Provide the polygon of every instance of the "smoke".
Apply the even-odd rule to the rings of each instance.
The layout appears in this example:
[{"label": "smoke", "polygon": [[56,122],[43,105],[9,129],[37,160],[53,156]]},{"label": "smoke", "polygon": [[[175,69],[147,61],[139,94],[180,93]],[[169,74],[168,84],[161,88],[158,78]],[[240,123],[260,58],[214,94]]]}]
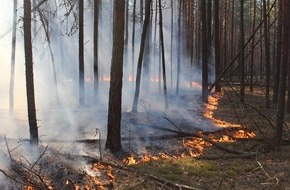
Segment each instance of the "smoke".
[{"label": "smoke", "polygon": [[[66,17],[66,9],[60,6],[56,13],[54,1],[48,1],[51,13],[43,13],[48,18],[51,46],[55,62],[53,67],[51,53],[38,15],[33,23],[33,46],[33,50],[36,104],[40,138],[41,142],[50,139],[64,139],[68,140],[94,138],[96,128],[100,129],[102,137],[106,137],[107,116],[112,43],[113,10],[112,1],[102,1],[99,18],[99,70],[100,82],[98,95],[98,104],[94,105],[93,46],[93,7],[89,4],[85,5],[85,92],[85,108],[78,107],[78,96],[79,92],[78,83],[78,32],[70,34],[71,28],[76,22],[73,13]],[[155,16],[157,12],[154,5],[150,22],[152,31],[148,32],[149,38],[149,50],[146,55],[149,61],[149,74],[143,74],[138,108],[141,115],[128,114],[131,109],[135,87],[136,67],[139,54],[142,29],[142,22],[138,16],[135,30],[134,55],[132,55],[132,24],[133,1],[130,1],[129,9],[128,40],[127,53],[124,57],[124,74],[122,107],[123,111],[122,130],[122,137],[145,136],[146,143],[149,136],[165,134],[162,130],[154,130],[153,127],[174,129],[174,126],[163,118],[164,114],[178,125],[208,130],[212,130],[212,126],[200,119],[199,95],[201,88],[192,86],[192,82],[200,83],[201,79],[200,70],[193,65],[198,65],[195,60],[191,64],[191,58],[186,52],[184,46],[185,38],[177,39],[177,1],[174,1],[175,12],[173,18],[174,30],[171,34],[171,10],[169,1],[164,1],[163,9],[163,25],[167,82],[169,101],[169,110],[164,110],[162,67],[160,66],[159,29],[159,16],[155,25]],[[21,17],[23,13],[22,5],[19,5],[18,14],[19,23],[17,27],[17,43],[15,77],[14,113],[12,118],[8,117],[9,101],[10,67],[11,41],[11,32],[0,34],[0,110],[1,134],[13,138],[29,138],[29,132],[27,118],[23,37]],[[0,13],[0,27],[9,30],[12,26],[12,1],[1,1],[0,6],[5,7]],[[179,96],[176,96],[177,66],[177,47],[180,42],[182,48],[180,56],[181,66]],[[74,152],[84,153],[86,149],[82,145],[78,147],[74,145]],[[56,70],[57,85],[55,87],[54,74]],[[173,49],[171,58],[171,35],[173,35],[172,45]],[[139,153],[144,142],[136,141],[140,146]],[[78,10],[76,6],[73,10],[77,16]],[[138,3],[136,9],[138,15],[140,10]],[[71,146],[64,150],[71,151]]]}]

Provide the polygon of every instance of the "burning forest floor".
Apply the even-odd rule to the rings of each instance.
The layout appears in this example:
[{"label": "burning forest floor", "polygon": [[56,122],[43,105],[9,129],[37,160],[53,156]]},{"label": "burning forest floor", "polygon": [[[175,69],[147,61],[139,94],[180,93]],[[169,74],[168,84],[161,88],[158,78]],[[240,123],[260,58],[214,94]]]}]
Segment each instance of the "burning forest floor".
[{"label": "burning forest floor", "polygon": [[[262,89],[256,89],[254,93],[247,92],[245,99],[246,104],[239,103],[239,99],[232,89],[226,86],[221,94],[211,94],[208,105],[194,104],[200,101],[199,96],[185,96],[180,98],[187,100],[180,103],[188,102],[184,107],[184,112],[171,111],[159,113],[151,111],[144,105],[144,113],[124,113],[124,118],[122,122],[122,137],[123,151],[113,154],[107,151],[99,151],[98,140],[81,142],[87,151],[80,153],[62,151],[63,143],[59,147],[50,145],[58,142],[48,143],[49,147],[43,145],[34,159],[29,158],[32,151],[17,153],[13,145],[9,144],[11,155],[6,156],[10,161],[10,170],[0,170],[11,183],[26,190],[43,189],[119,189],[123,190],[132,189],[274,189],[290,190],[290,145],[289,141],[290,135],[290,115],[286,114],[285,140],[280,151],[272,151],[270,141],[275,121],[275,105],[270,110],[264,107],[264,97]],[[23,156],[19,159],[14,158],[14,154]],[[72,145],[76,148],[80,141]],[[0,189],[5,189],[4,185],[0,185]],[[89,153],[91,151],[99,154]],[[36,160],[32,162],[27,160]]]}]

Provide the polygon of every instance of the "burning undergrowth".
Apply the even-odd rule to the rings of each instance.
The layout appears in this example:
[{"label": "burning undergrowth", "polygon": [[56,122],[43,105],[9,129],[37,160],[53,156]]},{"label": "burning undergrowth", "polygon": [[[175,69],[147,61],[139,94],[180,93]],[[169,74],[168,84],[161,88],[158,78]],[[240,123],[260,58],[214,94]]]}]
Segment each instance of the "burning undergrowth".
[{"label": "burning undergrowth", "polygon": [[72,154],[65,154],[53,148],[44,147],[40,145],[38,147],[34,145],[34,149],[39,152],[38,156],[33,160],[22,155],[17,158],[12,155],[13,150],[8,149],[8,153],[10,158],[10,166],[5,170],[0,170],[5,177],[10,180],[10,184],[15,188],[27,190],[48,189],[71,189],[75,190],[84,189],[104,189],[109,186],[111,186],[115,179],[112,173],[112,169],[110,166],[106,166],[91,157],[89,159],[84,157],[71,155]]},{"label": "burning undergrowth", "polygon": [[[62,150],[50,147],[48,148],[41,144],[35,151],[28,150],[26,154],[18,153],[14,155],[14,151],[8,150],[9,153],[8,158],[10,164],[6,171],[2,170],[2,172],[12,183],[25,190],[44,189],[109,189],[118,185],[120,176],[117,171],[108,164],[103,164],[108,160],[116,162],[120,165],[139,165],[159,160],[177,160],[182,158],[195,157],[201,156],[207,153],[206,149],[219,144],[228,144],[237,141],[238,138],[251,138],[255,136],[251,131],[235,124],[223,122],[223,127],[219,127],[221,120],[215,120],[213,116],[214,109],[217,109],[218,99],[223,95],[221,94],[210,97],[209,104],[204,106],[199,114],[195,114],[198,109],[190,113],[189,107],[196,105],[196,97],[191,97],[190,101],[185,102],[180,100],[179,104],[182,103],[183,110],[175,111],[179,108],[172,107],[169,111],[162,113],[158,113],[153,110],[149,110],[143,113],[125,113],[122,125],[128,127],[122,129],[123,148],[128,150],[128,154],[118,160],[114,157],[106,152],[102,164],[96,159],[92,159],[100,156],[86,156],[83,151],[76,155],[72,152],[66,153]],[[207,128],[204,126],[208,123],[214,124],[215,128],[211,126]],[[35,156],[26,156],[31,152]],[[92,148],[97,152],[97,146]],[[187,95],[182,98],[188,98]],[[209,129],[209,131],[200,129]],[[203,117],[196,117],[199,115]]]},{"label": "burning undergrowth", "polygon": [[[162,136],[151,138],[150,142],[143,139],[138,143],[144,145],[134,149],[133,150],[130,146],[129,149],[132,154],[128,158],[123,159],[123,163],[128,165],[141,164],[162,159],[175,159],[189,157],[198,157],[204,154],[204,149],[214,145],[219,147],[220,149],[224,149],[217,143],[231,143],[235,142],[239,139],[251,138],[255,137],[255,133],[239,124],[231,123],[214,118],[213,113],[217,108],[219,99],[223,96],[223,92],[209,96],[209,103],[204,106],[203,115],[206,121],[195,118],[191,115],[192,118],[197,120],[200,124],[209,122],[216,127],[214,130],[205,131],[210,128],[203,127],[206,130],[200,130],[196,125],[196,120],[190,124],[181,125],[183,123],[176,123],[177,119],[168,118],[166,114],[163,118],[169,121],[170,125],[167,124],[165,128],[159,127],[160,130],[163,131]],[[175,112],[175,118],[182,115],[177,116],[179,112]],[[150,135],[156,136],[156,132]],[[135,142],[129,142],[129,146]],[[184,120],[184,117],[180,117]]]}]

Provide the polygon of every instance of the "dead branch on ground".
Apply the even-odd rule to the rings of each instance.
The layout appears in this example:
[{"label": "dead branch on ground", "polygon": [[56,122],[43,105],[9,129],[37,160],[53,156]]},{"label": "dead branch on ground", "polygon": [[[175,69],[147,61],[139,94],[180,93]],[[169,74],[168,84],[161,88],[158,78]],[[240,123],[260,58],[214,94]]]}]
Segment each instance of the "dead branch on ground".
[{"label": "dead branch on ground", "polygon": [[[215,142],[206,136],[204,135],[200,132],[192,133],[193,134],[184,132],[180,131],[170,130],[168,130],[177,134],[185,135],[189,135],[191,134],[191,136],[200,138],[207,142],[211,144],[215,147],[226,152],[236,154],[248,154],[248,152],[245,152],[237,150],[230,149],[223,146],[216,142]],[[175,125],[176,128],[178,128],[175,123],[171,121],[172,124]]]}]

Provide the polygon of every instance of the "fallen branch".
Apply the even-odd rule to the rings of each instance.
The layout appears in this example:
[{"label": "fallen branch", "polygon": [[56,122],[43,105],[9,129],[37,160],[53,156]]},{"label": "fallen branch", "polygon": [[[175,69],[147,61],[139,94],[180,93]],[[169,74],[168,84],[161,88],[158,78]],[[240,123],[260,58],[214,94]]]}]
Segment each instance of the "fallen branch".
[{"label": "fallen branch", "polygon": [[[190,135],[190,134],[194,137],[197,137],[202,139],[207,142],[211,144],[215,147],[226,152],[232,153],[235,154],[247,154],[247,152],[245,152],[237,150],[230,149],[223,146],[216,142],[215,142],[206,136],[205,136],[201,134],[199,133],[201,132],[192,133],[194,134],[184,132],[180,131],[168,130],[177,134],[186,135]],[[171,121],[172,124],[176,127],[177,127],[175,123]]]},{"label": "fallen branch", "polygon": [[273,184],[279,184],[279,179],[276,177],[271,177],[265,170],[261,163],[258,161],[257,156],[256,154],[256,161],[259,167],[257,169],[259,168],[264,172],[268,179],[268,180],[275,181],[275,183],[268,183],[270,182],[261,183],[262,185]]},{"label": "fallen branch", "polygon": [[182,132],[180,128],[173,123],[166,115],[165,113],[163,116],[164,120],[165,119],[171,123],[179,132]]}]

